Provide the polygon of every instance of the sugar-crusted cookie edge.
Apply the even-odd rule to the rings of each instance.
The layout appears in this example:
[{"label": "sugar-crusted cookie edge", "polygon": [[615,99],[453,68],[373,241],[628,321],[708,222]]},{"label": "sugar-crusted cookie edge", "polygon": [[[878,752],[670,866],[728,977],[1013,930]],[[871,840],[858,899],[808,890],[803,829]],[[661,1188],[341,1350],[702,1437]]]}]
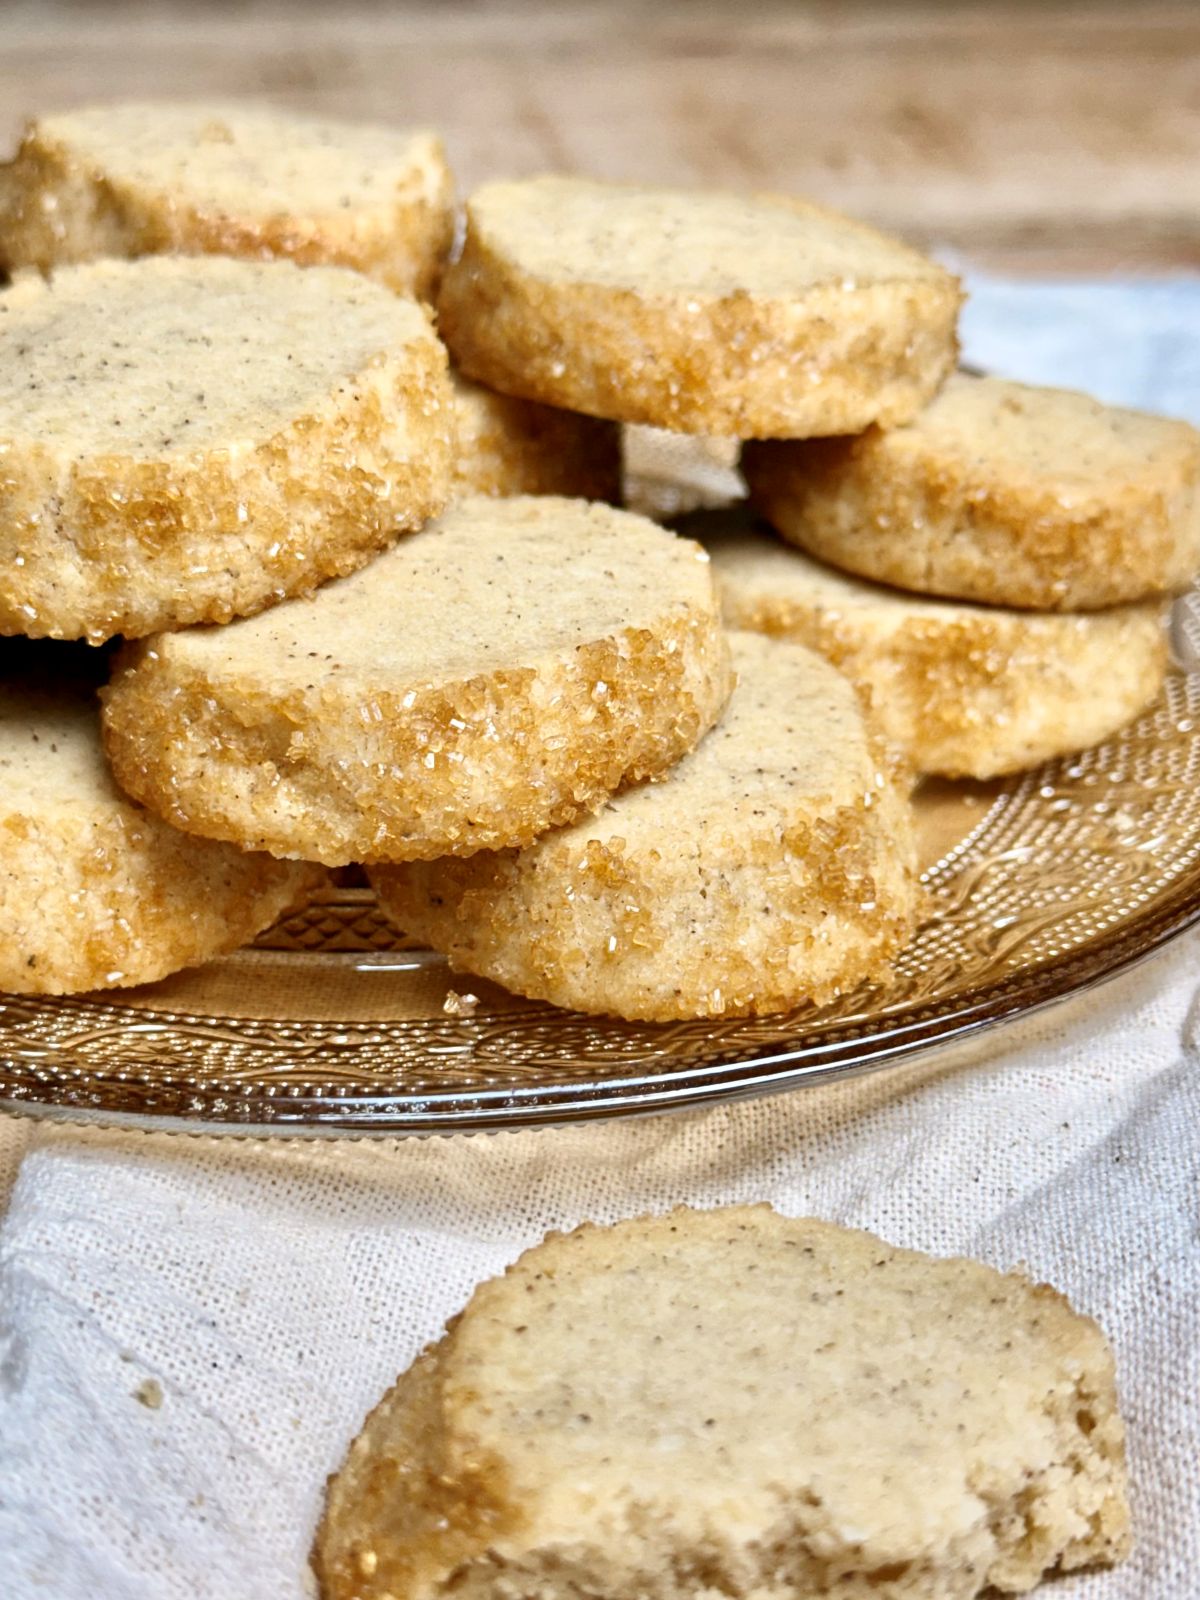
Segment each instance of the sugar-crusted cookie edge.
[{"label": "sugar-crusted cookie edge", "polygon": [[0,820],[0,989],[28,995],[66,994],[140,985],[232,951],[264,931],[322,881],[320,870],[305,863],[285,863],[212,841],[189,838],[131,804],[116,802],[35,817],[9,811]]},{"label": "sugar-crusted cookie edge", "polygon": [[45,273],[63,265],[104,256],[131,257],[165,253],[288,258],[302,265],[338,265],[353,269],[399,293],[432,300],[454,235],[453,180],[440,138],[423,130],[411,130],[424,144],[422,155],[435,174],[434,194],[398,197],[369,209],[315,215],[233,216],[157,187],[116,178],[47,132],[36,120],[27,127],[12,161],[0,168],[0,214],[5,221],[0,243],[0,265],[11,271],[30,266]]},{"label": "sugar-crusted cookie edge", "polygon": [[874,421],[889,426],[910,420],[931,397],[957,360],[956,322],[963,291],[949,272],[874,282],[850,289],[824,284],[787,299],[738,294],[725,297],[673,295],[652,299],[634,291],[573,280],[552,281],[527,273],[484,237],[469,199],[464,248],[442,279],[438,325],[457,362],[468,375],[501,391],[599,416],[686,432],[754,438],[784,438],[856,432]]},{"label": "sugar-crusted cookie edge", "polygon": [[871,428],[858,437],[752,443],[743,453],[742,466],[752,502],[787,540],[848,572],[922,594],[1049,611],[1083,611],[1148,599],[1184,590],[1200,568],[1200,438],[1181,430],[1173,462],[1146,471],[1143,480],[1067,502],[1049,486],[991,480],[982,485],[950,455],[910,439],[901,453],[886,432]]},{"label": "sugar-crusted cookie edge", "polygon": [[[347,574],[443,508],[449,495],[454,435],[447,357],[423,309],[421,333],[392,351],[381,351],[310,414],[301,414],[241,453],[220,447],[150,462],[112,455],[71,460],[47,440],[8,449],[0,492],[0,633],[100,642],[119,634],[129,638],[197,623],[222,623],[312,590],[328,578]],[[392,454],[389,439],[398,423],[404,434],[404,457]],[[78,269],[95,273],[101,290],[107,263]],[[39,293],[37,279],[5,293]],[[217,527],[206,541],[198,531]]]},{"label": "sugar-crusted cookie edge", "polygon": [[[689,853],[651,839],[632,844],[618,833],[610,840],[583,837],[588,828],[548,833],[527,847],[374,869],[370,877],[385,910],[409,935],[426,940],[458,969],[490,979],[518,993],[570,1009],[643,1021],[767,1014],[808,1002],[824,1003],[867,979],[886,977],[890,960],[912,937],[922,905],[907,769],[881,739],[855,693],[821,659],[796,649],[805,666],[837,683],[855,717],[842,794],[802,794],[758,822],[706,813],[701,872]],[[765,669],[772,661],[771,646],[756,642]],[[680,927],[695,947],[679,955]],[[678,815],[678,833],[686,838],[687,817]]]},{"label": "sugar-crusted cookie edge", "polygon": [[[561,651],[559,658],[440,684],[395,686],[341,679],[272,697],[252,674],[231,686],[174,659],[170,634],[126,647],[102,696],[105,745],[115,772],[127,791],[180,829],[278,855],[342,865],[357,861],[420,859],[516,846],[594,810],[625,781],[658,775],[687,753],[717,718],[733,685],[714,589],[710,609],[691,602],[666,602],[657,626],[629,628]],[[464,761],[495,775],[488,806],[463,816]],[[512,748],[525,750],[519,776],[504,775]],[[603,685],[603,717],[598,716],[597,685]]]},{"label": "sugar-crusted cookie edge", "polygon": [[805,605],[788,594],[749,594],[737,577],[724,574],[718,553],[713,562],[726,625],[804,644],[826,658],[866,693],[877,722],[922,774],[982,780],[1025,769],[1104,741],[1152,704],[1161,691],[1168,664],[1165,605],[1151,600],[1096,614],[1029,613],[979,608],[969,616],[951,603],[946,619],[915,615],[883,633],[852,609]]}]

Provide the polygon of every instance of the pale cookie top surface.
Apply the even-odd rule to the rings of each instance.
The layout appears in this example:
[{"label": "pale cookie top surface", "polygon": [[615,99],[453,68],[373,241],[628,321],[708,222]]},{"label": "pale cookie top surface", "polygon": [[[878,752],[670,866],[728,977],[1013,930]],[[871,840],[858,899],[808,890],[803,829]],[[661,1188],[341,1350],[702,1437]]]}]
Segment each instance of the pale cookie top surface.
[{"label": "pale cookie top surface", "polygon": [[132,262],[106,261],[61,269],[49,283],[29,275],[0,293],[0,440],[40,445],[74,457],[111,455],[150,461],[269,438],[296,418],[316,412],[376,357],[433,337],[423,310],[349,270],[218,258],[151,257]]},{"label": "pale cookie top surface", "polygon": [[546,1542],[615,1497],[669,1506],[678,1525],[752,1533],[772,1526],[791,1496],[805,1489],[815,1548],[899,1544],[940,1554],[1053,1461],[1073,1420],[1072,1390],[1085,1373],[1102,1389],[1111,1365],[1101,1333],[1055,1293],[966,1259],[934,1259],[825,1222],[782,1219],[765,1206],[670,1214],[551,1238],[477,1293],[451,1337],[445,1394],[473,1448],[506,1460],[514,1504],[532,1509]]},{"label": "pale cookie top surface", "polygon": [[28,645],[23,641],[0,641],[0,813],[44,817],[65,807],[128,806],[114,785],[103,756],[95,687],[100,672],[84,646]]},{"label": "pale cookie top surface", "polygon": [[445,170],[437,138],[430,132],[316,119],[232,102],[180,104],[146,102],[94,107],[39,119],[36,131],[46,140],[66,147],[112,182],[168,192],[193,205],[244,216],[271,217],[283,213],[314,215],[357,211],[403,199],[437,201]]},{"label": "pale cookie top surface", "polygon": [[885,436],[884,443],[895,450],[944,451],[964,463],[968,474],[1011,477],[1041,487],[1062,487],[1061,510],[1071,511],[1071,492],[1102,491],[1140,477],[1149,466],[1200,455],[1200,435],[1186,423],[1110,406],[1076,391],[1034,387],[996,378],[953,374],[923,413],[914,422]]},{"label": "pale cookie top surface", "polygon": [[559,831],[550,842],[569,846],[593,839],[612,848],[618,838],[631,855],[650,849],[669,850],[671,855],[696,856],[719,834],[734,838],[791,826],[797,810],[807,802],[830,809],[854,803],[875,790],[877,769],[857,694],[847,679],[807,648],[736,630],[729,635],[737,686],[717,726],[660,781],[645,783],[615,796],[597,816]]},{"label": "pale cookie top surface", "polygon": [[944,279],[944,270],[899,243],[837,213],[792,198],[612,185],[563,176],[485,185],[469,201],[470,222],[487,245],[502,252],[528,274],[548,280],[567,280],[654,297],[722,298],[740,293],[766,298],[787,298],[823,286],[847,289],[899,279]]},{"label": "pale cookie top surface", "polygon": [[158,639],[159,654],[217,676],[244,675],[280,691],[303,689],[339,678],[414,685],[532,667],[543,657],[631,629],[655,630],[676,607],[690,605],[707,613],[713,606],[708,556],[690,541],[679,539],[640,517],[597,503],[551,497],[490,498],[469,497],[350,577],[328,584],[307,600],[290,602],[220,629],[190,630]]}]

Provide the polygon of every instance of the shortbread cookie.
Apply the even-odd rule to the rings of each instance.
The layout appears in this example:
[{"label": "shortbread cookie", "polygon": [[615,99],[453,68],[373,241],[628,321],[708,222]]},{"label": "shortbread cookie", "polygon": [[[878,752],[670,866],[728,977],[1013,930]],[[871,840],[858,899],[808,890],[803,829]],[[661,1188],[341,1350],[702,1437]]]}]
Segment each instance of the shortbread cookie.
[{"label": "shortbread cookie", "polygon": [[1130,1546],[1124,1444],[1111,1351],[1100,1329],[1053,1289],[965,1258],[937,1259],[822,1220],[783,1218],[766,1205],[674,1212],[550,1236],[475,1295],[370,1414],[328,1490],[312,1559],[324,1600],[574,1600],[587,1595],[647,1600],[971,1600],[985,1591],[1026,1592],[1047,1572],[1121,1560]]},{"label": "shortbread cookie", "polygon": [[157,637],[129,652],[108,693],[105,716],[108,750],[125,789],[184,830],[326,863],[424,858],[527,843],[543,830],[592,810],[624,781],[659,774],[690,749],[718,716],[730,689],[728,656],[707,556],[698,546],[606,505],[550,497],[469,498],[360,572],[300,600],[220,630],[193,630]]},{"label": "shortbread cookie", "polygon": [[304,265],[325,264],[352,267],[397,291],[426,297],[433,291],[453,235],[452,182],[440,141],[430,132],[314,119],[250,103],[126,103],[87,108],[38,119],[29,125],[13,162],[0,169],[0,261],[12,269],[30,266],[42,271],[98,257],[170,253],[291,258]]},{"label": "shortbread cookie", "polygon": [[452,482],[455,495],[560,495],[615,502],[620,500],[621,449],[619,431],[613,423],[499,394],[453,373],[457,446]]},{"label": "shortbread cookie", "polygon": [[0,295],[0,632],[98,641],[249,613],[350,570],[440,509],[448,496],[452,425],[446,357],[423,309],[346,270],[267,262],[159,257],[65,268],[48,283],[29,274]]},{"label": "shortbread cookie", "polygon": [[319,870],[181,834],[120,795],[103,760],[95,688],[104,667],[86,647],[0,640],[0,990],[54,994],[144,983],[233,949],[271,925],[319,878]]},{"label": "shortbread cookie", "polygon": [[842,574],[769,536],[742,528],[702,535],[713,559],[727,624],[810,646],[870,693],[870,703],[884,731],[922,773],[989,779],[1099,742],[1123,727],[1160,692],[1168,660],[1164,605],[1156,600],[1083,615],[1042,614],[916,597]]},{"label": "shortbread cookie", "polygon": [[1185,423],[1105,406],[1083,394],[958,374],[913,424],[887,432],[871,429],[859,438],[756,445],[746,450],[742,466],[759,509],[790,541],[848,571],[922,593],[1046,610],[1088,610],[1182,590],[1200,568],[1200,433]]},{"label": "shortbread cookie", "polygon": [[702,434],[793,438],[855,431],[875,422],[890,426],[913,417],[954,365],[960,288],[951,274],[900,243],[838,214],[792,198],[615,186],[577,178],[547,177],[487,185],[469,200],[464,250],[444,276],[438,326],[465,373],[507,393],[600,416]]},{"label": "shortbread cookie", "polygon": [[876,750],[850,683],[801,646],[775,644],[752,634],[734,634],[733,659],[739,682],[721,723],[662,781],[621,792],[596,817],[546,836],[524,850],[410,865],[371,873],[382,904],[399,926],[449,956],[454,967],[489,978],[519,993],[578,1010],[646,1020],[765,1013],[831,997],[882,971],[915,929],[918,895],[912,810]]}]

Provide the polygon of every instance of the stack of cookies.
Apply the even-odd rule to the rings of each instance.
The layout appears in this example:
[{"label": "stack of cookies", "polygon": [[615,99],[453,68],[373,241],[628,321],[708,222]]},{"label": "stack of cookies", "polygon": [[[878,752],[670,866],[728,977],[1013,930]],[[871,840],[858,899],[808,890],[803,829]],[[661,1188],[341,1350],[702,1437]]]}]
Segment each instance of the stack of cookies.
[{"label": "stack of cookies", "polygon": [[[398,923],[468,970],[559,1005],[647,1020],[784,1011],[880,976],[914,930],[919,905],[909,771],[992,773],[1100,738],[1154,696],[1164,666],[1160,603],[1197,565],[1197,436],[1183,426],[954,375],[960,285],[921,254],[837,214],[794,200],[623,188],[561,177],[489,185],[471,199],[455,260],[449,172],[433,136],[320,123],[237,107],[126,106],[37,122],[0,178],[0,257],[13,281],[0,295],[0,627],[9,641],[0,761],[22,776],[3,801],[0,984],[38,993],[147,981],[251,937],[327,868],[361,862]],[[757,502],[799,550],[743,529],[699,544],[616,507],[620,423],[758,441],[744,457]],[[820,560],[934,596],[920,600],[837,573]],[[90,685],[104,678],[102,732],[90,704]]]},{"label": "stack of cookies", "polygon": [[960,373],[951,376],[931,403],[905,426],[842,437],[755,444],[744,452],[743,465],[754,505],[782,537],[719,533],[712,546],[730,623],[805,642],[869,687],[885,730],[925,773],[986,779],[1097,743],[1124,725],[1158,695],[1166,667],[1165,598],[1186,589],[1200,565],[1200,433],[1183,423],[1102,405],[1082,394]]}]

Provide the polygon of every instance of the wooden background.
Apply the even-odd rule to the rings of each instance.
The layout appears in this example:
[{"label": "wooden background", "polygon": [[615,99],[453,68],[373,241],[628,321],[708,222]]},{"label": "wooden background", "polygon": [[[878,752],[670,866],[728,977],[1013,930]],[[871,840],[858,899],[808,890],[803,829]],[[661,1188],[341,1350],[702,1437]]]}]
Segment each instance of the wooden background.
[{"label": "wooden background", "polygon": [[779,187],[829,200],[927,243],[947,244],[991,265],[1066,270],[1200,267],[1200,4],[1106,4],[747,3],[487,0],[384,5],[59,4],[52,0],[0,3],[0,144],[11,143],[26,113],[121,96],[251,95],[338,115],[438,125],[465,187],[488,175],[566,168],[614,177]]}]

